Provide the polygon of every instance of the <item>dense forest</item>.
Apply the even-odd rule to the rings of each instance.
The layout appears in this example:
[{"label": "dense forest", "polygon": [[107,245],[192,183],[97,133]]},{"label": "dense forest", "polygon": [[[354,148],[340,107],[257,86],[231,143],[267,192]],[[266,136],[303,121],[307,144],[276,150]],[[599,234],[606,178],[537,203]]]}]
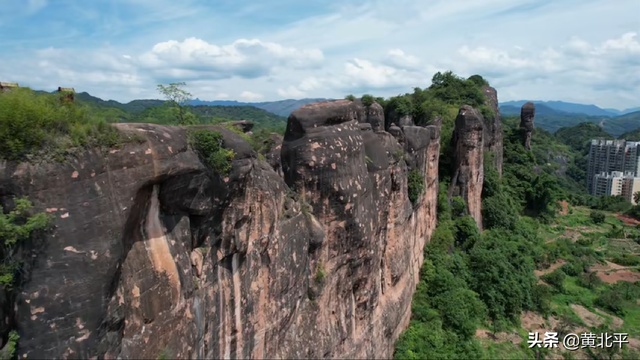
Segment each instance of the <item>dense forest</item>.
[{"label": "dense forest", "polygon": [[[502,179],[492,164],[491,153],[485,153],[485,176],[482,201],[485,230],[480,234],[474,220],[467,213],[463,198],[448,199],[446,193],[451,172],[450,139],[457,108],[466,103],[479,108],[484,116],[494,116],[485,106],[479,87],[486,83],[479,75],[466,80],[446,72],[435,75],[431,87],[383,101],[386,113],[412,114],[418,124],[428,124],[437,114],[443,118],[438,227],[424,250],[425,260],[420,273],[421,279],[413,299],[411,324],[397,343],[395,357],[399,359],[503,359],[540,358],[560,355],[567,359],[583,356],[596,359],[617,357],[638,358],[637,349],[584,349],[575,354],[559,349],[529,348],[526,339],[531,327],[525,320],[535,315],[550,326],[546,328],[564,334],[580,329],[613,333],[615,319],[623,321],[630,337],[640,337],[640,318],[636,302],[640,296],[640,285],[636,282],[604,282],[597,271],[598,267],[639,265],[640,232],[616,218],[614,212],[630,211],[631,203],[619,197],[594,198],[585,192],[585,159],[591,138],[613,138],[594,123],[559,129],[555,135],[536,127],[532,140],[532,151],[524,149],[518,117],[503,117],[504,166]],[[604,320],[596,326],[588,322],[580,311],[594,311]]]}]

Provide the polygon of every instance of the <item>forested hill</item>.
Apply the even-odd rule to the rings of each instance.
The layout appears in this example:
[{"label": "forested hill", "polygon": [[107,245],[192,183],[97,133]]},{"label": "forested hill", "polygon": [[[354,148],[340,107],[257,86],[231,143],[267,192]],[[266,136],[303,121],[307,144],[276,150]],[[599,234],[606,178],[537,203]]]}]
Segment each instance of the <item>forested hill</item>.
[{"label": "forested hill", "polygon": [[[175,116],[170,107],[165,106],[165,100],[135,100],[125,104],[110,100],[106,101],[83,92],[76,95],[76,101],[81,105],[88,106],[93,114],[104,119],[108,122],[144,122],[160,124],[174,124]],[[189,112],[195,115],[198,123],[205,124],[213,124],[228,121],[248,120],[254,123],[257,128],[268,128],[285,130],[286,118],[252,106],[213,106],[199,105],[197,106],[186,106]]]},{"label": "forested hill", "polygon": [[[606,132],[616,137],[620,136],[624,133],[640,128],[640,112],[634,112],[619,116],[602,116],[604,115],[593,116],[580,113],[571,113],[552,108],[544,104],[536,104],[536,111],[535,126],[539,127],[551,132],[555,132],[562,128],[570,127],[587,122],[601,125]],[[502,114],[506,116],[520,116],[520,108],[513,105],[501,105],[500,108]]]}]

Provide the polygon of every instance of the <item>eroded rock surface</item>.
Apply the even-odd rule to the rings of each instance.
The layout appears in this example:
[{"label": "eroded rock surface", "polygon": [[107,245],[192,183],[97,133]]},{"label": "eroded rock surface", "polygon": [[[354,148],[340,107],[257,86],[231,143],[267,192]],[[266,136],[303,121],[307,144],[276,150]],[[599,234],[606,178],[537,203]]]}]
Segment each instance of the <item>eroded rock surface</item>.
[{"label": "eroded rock surface", "polygon": [[[414,207],[407,198],[407,168],[403,158],[393,156],[403,149],[391,134],[384,132],[373,132],[358,125],[357,105],[345,100],[307,105],[291,114],[283,145],[283,169],[287,184],[301,193],[325,231],[327,240],[311,250],[309,259],[312,269],[322,268],[327,275],[312,293],[318,307],[317,313],[306,322],[303,318],[300,324],[317,330],[312,336],[317,340],[313,356],[385,358],[392,356],[394,341],[409,320],[411,298],[422,260],[422,249],[435,227],[436,219],[438,154],[440,145],[438,128],[421,128],[411,131],[415,140],[412,152],[416,162],[416,167],[425,177],[427,190]],[[297,337],[289,339],[293,347],[309,342],[300,338],[308,332],[298,332]]]},{"label": "eroded rock surface", "polygon": [[534,127],[535,109],[535,105],[531,102],[527,102],[522,106],[521,111],[521,118],[520,127],[524,134],[524,145],[527,150],[531,150],[531,138]]},{"label": "eroded rock surface", "polygon": [[470,215],[475,219],[479,229],[482,229],[482,220],[481,197],[484,178],[484,170],[483,166],[484,158],[484,129],[482,116],[477,110],[470,106],[464,105],[460,109],[455,122],[455,127],[452,139],[453,147],[455,149],[454,160],[454,173],[449,191],[449,197],[461,196],[465,200]]},{"label": "eroded rock surface", "polygon": [[237,134],[222,127],[204,127],[223,133],[225,145],[236,153],[229,175],[221,176],[209,169],[189,146],[185,129],[147,124],[118,124],[122,131],[137,132],[147,140],[107,152],[89,151],[68,162],[51,164],[0,163],[0,203],[6,204],[15,196],[28,196],[37,210],[53,214],[55,230],[46,236],[46,247],[37,255],[29,280],[20,288],[12,317],[20,336],[20,358],[156,358],[162,354],[168,358],[386,358],[392,356],[393,344],[410,319],[411,300],[422,262],[423,248],[436,224],[439,127],[404,129],[412,163],[423,174],[428,187],[414,206],[407,198],[407,168],[401,146],[391,134],[361,126],[358,105],[345,100],[308,105],[291,114],[282,149],[284,179]]},{"label": "eroded rock surface", "polygon": [[495,88],[486,85],[481,88],[486,98],[485,105],[491,109],[493,113],[493,117],[483,117],[485,130],[484,135],[484,143],[485,149],[493,153],[493,164],[501,175],[502,174],[503,160],[503,137],[501,121],[501,116],[499,108],[497,92]]}]

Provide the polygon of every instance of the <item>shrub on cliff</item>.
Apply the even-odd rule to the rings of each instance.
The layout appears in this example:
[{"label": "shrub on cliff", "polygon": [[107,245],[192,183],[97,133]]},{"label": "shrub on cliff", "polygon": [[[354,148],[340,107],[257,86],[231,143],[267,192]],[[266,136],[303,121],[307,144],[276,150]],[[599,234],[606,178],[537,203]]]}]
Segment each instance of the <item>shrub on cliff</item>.
[{"label": "shrub on cliff", "polygon": [[376,100],[375,99],[372,95],[368,94],[364,94],[366,95],[363,95],[361,100],[362,102],[365,106],[369,106],[373,104]]},{"label": "shrub on cliff", "polygon": [[224,141],[221,133],[208,130],[196,130],[189,133],[192,146],[210,167],[217,173],[223,175],[227,175],[231,169],[231,162],[236,154],[232,150],[224,149],[223,147]]},{"label": "shrub on cliff", "polygon": [[117,145],[122,139],[116,129],[106,123],[103,119],[99,119],[92,115],[87,107],[73,103],[64,103],[60,101],[59,95],[49,94],[37,94],[26,87],[9,92],[0,94],[0,159],[15,160],[22,160],[32,153],[39,151],[45,153],[57,155],[65,150],[75,147],[93,147],[104,146],[111,147]]},{"label": "shrub on cliff", "polygon": [[424,179],[422,175],[418,169],[414,169],[409,172],[408,177],[408,193],[410,201],[415,204],[418,198],[423,192],[425,188]]},{"label": "shrub on cliff", "polygon": [[14,283],[14,276],[20,268],[20,264],[14,257],[15,251],[21,243],[31,238],[34,234],[47,228],[50,222],[50,217],[45,213],[31,214],[32,204],[27,198],[15,198],[15,209],[5,214],[1,206],[0,208],[0,240],[3,245],[2,251],[0,253],[4,259],[0,265],[0,283],[6,289],[10,290]]}]

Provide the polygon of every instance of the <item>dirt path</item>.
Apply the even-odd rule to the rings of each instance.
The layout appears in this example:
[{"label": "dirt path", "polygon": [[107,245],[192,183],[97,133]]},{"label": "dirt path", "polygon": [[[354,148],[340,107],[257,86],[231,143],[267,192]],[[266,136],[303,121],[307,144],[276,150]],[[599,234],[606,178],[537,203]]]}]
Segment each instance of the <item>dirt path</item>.
[{"label": "dirt path", "polygon": [[550,266],[549,268],[540,270],[534,270],[534,272],[535,276],[539,278],[542,276],[552,272],[559,268],[565,264],[566,264],[566,260],[560,259]]}]

